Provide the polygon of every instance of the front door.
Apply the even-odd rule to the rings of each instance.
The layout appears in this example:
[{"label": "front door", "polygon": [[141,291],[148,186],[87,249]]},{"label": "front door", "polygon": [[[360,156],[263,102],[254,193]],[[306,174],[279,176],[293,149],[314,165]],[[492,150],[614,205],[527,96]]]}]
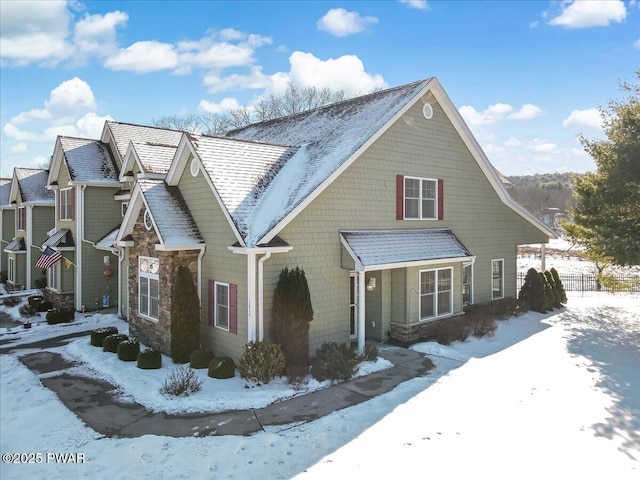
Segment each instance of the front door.
[{"label": "front door", "polygon": [[350,340],[357,340],[358,310],[358,278],[357,273],[351,273],[350,276],[349,286],[350,288],[350,301],[349,299],[350,307]]}]

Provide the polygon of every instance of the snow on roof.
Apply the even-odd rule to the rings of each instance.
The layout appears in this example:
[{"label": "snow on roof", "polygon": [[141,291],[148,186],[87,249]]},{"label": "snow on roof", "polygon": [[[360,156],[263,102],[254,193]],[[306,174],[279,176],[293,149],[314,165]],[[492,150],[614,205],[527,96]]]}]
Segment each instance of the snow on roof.
[{"label": "snow on roof", "polygon": [[106,235],[96,243],[96,248],[103,249],[108,249],[115,246],[115,242],[120,228],[120,225]]},{"label": "snow on roof", "polygon": [[257,242],[319,186],[425,87],[429,80],[424,80],[359,97],[291,116],[255,124],[229,132],[227,136],[302,147],[278,171],[273,179],[255,200],[253,208],[233,217],[237,224],[247,225],[245,241],[249,247]]},{"label": "snow on roof", "polygon": [[14,171],[20,191],[21,199],[22,203],[36,202],[43,203],[49,203],[54,204],[54,192],[46,189],[49,170],[39,169],[35,169],[16,167]]},{"label": "snow on roof", "polygon": [[257,205],[278,174],[283,165],[289,163],[296,153],[296,149],[289,146],[207,135],[189,135],[190,140],[203,166],[215,187],[221,199],[239,231],[244,237],[251,228],[255,228]]},{"label": "snow on roof", "polygon": [[103,143],[100,140],[60,136],[59,140],[70,175],[72,181],[88,182],[95,183],[110,183],[118,181],[118,170],[107,145]]},{"label": "snow on roof", "polygon": [[0,207],[9,203],[9,199],[11,188],[12,179],[6,178],[0,178]]},{"label": "snow on roof", "polygon": [[116,146],[117,152],[122,160],[125,158],[130,141],[139,142],[147,142],[152,144],[177,147],[182,136],[182,131],[173,130],[156,127],[147,126],[116,122],[112,121],[106,121],[106,125],[110,132]]},{"label": "snow on roof", "polygon": [[168,171],[176,151],[177,147],[173,145],[167,145],[144,142],[132,141],[131,143],[136,153],[144,171],[148,173],[155,173],[166,174]]},{"label": "snow on roof", "polygon": [[443,259],[471,257],[471,254],[450,229],[409,229],[406,230],[341,231],[342,236],[363,267]]},{"label": "snow on roof", "polygon": [[163,180],[139,179],[138,185],[152,216],[162,242],[167,246],[176,245],[195,245],[204,243],[198,229],[177,186],[168,186]]},{"label": "snow on roof", "polygon": [[49,237],[42,245],[42,247],[71,247],[76,246],[69,228],[64,228],[56,231],[53,231]]}]

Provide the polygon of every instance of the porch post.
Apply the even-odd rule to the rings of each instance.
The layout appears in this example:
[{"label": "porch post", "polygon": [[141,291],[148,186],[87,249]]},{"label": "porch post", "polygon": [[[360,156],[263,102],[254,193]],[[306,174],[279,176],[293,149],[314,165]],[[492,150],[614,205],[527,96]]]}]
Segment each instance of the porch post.
[{"label": "porch post", "polygon": [[256,310],[255,306],[256,284],[256,254],[250,250],[247,255],[247,291],[248,299],[247,297],[248,319],[248,335],[247,342],[256,341]]},{"label": "porch post", "polygon": [[546,244],[542,243],[541,246],[541,270],[543,273],[546,269]]},{"label": "porch post", "polygon": [[358,314],[357,337],[357,346],[358,354],[363,354],[365,341],[365,271],[358,271]]}]

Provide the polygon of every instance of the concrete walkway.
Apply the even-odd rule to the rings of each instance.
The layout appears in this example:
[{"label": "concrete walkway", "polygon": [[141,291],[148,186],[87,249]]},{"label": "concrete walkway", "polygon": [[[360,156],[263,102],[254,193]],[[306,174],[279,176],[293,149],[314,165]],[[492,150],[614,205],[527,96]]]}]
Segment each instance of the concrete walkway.
[{"label": "concrete walkway", "polygon": [[[31,353],[19,357],[20,361],[38,375],[42,384],[55,392],[63,403],[89,427],[108,437],[136,437],[148,434],[177,437],[217,435],[249,435],[262,431],[267,427],[272,431],[284,430],[294,425],[315,420],[337,410],[353,406],[390,391],[402,382],[427,374],[434,364],[421,354],[404,348],[386,346],[380,350],[380,356],[390,361],[395,367],[350,381],[276,403],[260,409],[217,413],[181,414],[177,415],[151,412],[140,404],[119,400],[116,386],[106,382],[70,373],[68,369],[79,364],[64,359],[60,354],[47,351]],[[39,342],[38,347],[43,348],[60,345],[61,339],[52,339],[47,342]]]}]

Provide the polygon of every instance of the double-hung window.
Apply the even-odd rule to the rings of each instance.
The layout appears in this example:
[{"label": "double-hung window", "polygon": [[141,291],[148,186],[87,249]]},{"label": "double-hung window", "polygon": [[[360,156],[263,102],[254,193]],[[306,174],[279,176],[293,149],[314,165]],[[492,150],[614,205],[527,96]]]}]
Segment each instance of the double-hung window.
[{"label": "double-hung window", "polygon": [[26,230],[26,213],[27,215],[26,207],[22,206],[19,206],[17,212],[17,222],[16,229],[19,230]]},{"label": "double-hung window", "polygon": [[450,266],[446,268],[420,271],[420,303],[419,307],[420,313],[420,321],[453,313],[452,279],[453,270]]},{"label": "double-hung window", "polygon": [[230,312],[229,303],[229,285],[225,283],[215,282],[215,297],[214,302],[215,314],[215,326],[225,330],[229,330],[229,310]]},{"label": "double-hung window", "polygon": [[492,299],[500,299],[504,297],[504,259],[493,259],[492,262]]},{"label": "double-hung window", "polygon": [[404,203],[405,219],[437,219],[437,180],[420,178],[404,177]]},{"label": "double-hung window", "polygon": [[73,212],[75,203],[74,200],[74,192],[73,188],[68,188],[59,190],[59,220],[74,220],[74,212]]},{"label": "double-hung window", "polygon": [[61,262],[55,262],[48,270],[48,286],[51,290],[58,291],[60,290],[60,268]]},{"label": "double-hung window", "polygon": [[7,280],[10,282],[15,283],[15,258],[8,257],[8,265]]},{"label": "double-hung window", "polygon": [[156,320],[159,319],[159,259],[150,257],[139,257],[139,313],[143,316]]},{"label": "double-hung window", "polygon": [[462,288],[463,306],[469,305],[473,303],[473,263],[467,263],[463,264],[462,271]]}]

